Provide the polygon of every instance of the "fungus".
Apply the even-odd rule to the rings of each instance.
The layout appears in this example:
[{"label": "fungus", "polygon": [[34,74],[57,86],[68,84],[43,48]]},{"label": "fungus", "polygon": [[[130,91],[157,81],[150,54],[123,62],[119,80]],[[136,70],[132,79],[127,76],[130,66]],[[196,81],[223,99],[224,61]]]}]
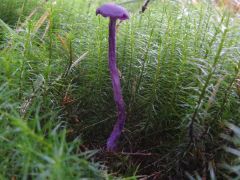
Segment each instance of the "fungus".
[{"label": "fungus", "polygon": [[116,22],[119,18],[119,20],[124,20],[129,19],[129,15],[127,11],[127,10],[120,6],[113,3],[108,3],[103,5],[96,10],[96,15],[100,14],[104,17],[108,17],[110,18],[109,29],[109,52],[108,56],[109,60],[109,67],[112,83],[114,98],[115,103],[117,108],[118,118],[110,135],[107,141],[107,149],[108,151],[112,151],[116,150],[117,142],[120,136],[124,126],[126,118],[125,105],[122,94],[120,80],[117,66],[116,61]]}]

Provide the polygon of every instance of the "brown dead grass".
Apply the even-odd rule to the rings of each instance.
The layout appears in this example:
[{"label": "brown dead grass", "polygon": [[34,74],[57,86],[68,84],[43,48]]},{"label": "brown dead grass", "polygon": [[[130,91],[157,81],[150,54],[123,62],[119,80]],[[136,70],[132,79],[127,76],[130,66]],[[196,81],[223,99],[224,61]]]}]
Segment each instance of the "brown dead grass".
[{"label": "brown dead grass", "polygon": [[239,13],[240,11],[240,0],[215,0],[215,3],[220,7],[227,8],[233,12],[235,13]]}]

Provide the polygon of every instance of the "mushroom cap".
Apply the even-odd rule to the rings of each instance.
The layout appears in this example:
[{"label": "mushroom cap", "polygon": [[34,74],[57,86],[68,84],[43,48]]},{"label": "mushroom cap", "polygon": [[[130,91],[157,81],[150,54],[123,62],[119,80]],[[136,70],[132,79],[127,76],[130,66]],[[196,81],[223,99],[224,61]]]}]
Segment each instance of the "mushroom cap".
[{"label": "mushroom cap", "polygon": [[127,10],[121,6],[114,3],[107,3],[103,5],[98,8],[97,7],[96,14],[96,15],[100,14],[101,15],[104,17],[108,17],[116,19],[124,20],[129,19],[129,14]]}]

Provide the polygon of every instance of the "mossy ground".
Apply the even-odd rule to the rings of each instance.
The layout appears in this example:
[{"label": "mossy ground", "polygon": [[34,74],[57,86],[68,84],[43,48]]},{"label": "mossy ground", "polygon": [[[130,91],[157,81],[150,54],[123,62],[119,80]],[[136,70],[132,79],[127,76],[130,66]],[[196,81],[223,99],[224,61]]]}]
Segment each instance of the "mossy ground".
[{"label": "mossy ground", "polygon": [[[95,9],[103,2],[77,0],[73,1],[59,0],[54,3],[50,2],[24,1],[10,5],[16,7],[8,10],[9,18],[0,14],[1,41],[0,46],[0,142],[1,150],[0,163],[2,179],[6,178],[73,179],[85,178],[102,179],[110,179],[114,176],[135,178],[142,175],[157,179],[171,178],[184,179],[189,174],[210,178],[213,172],[219,177],[223,177],[223,170],[217,165],[231,159],[221,147],[228,144],[220,138],[220,133],[228,133],[225,122],[239,123],[240,112],[238,88],[236,83],[240,73],[239,48],[239,20],[232,14],[207,3],[190,4],[168,1],[154,1],[149,4],[149,8],[142,14],[138,13],[143,2],[137,1],[121,4],[130,10],[131,19],[118,24],[117,47],[117,59],[125,102],[127,107],[127,122],[116,153],[111,154],[105,151],[106,140],[116,119],[116,114],[107,62],[108,34],[108,20],[95,15]],[[9,1],[3,2],[9,7]]]}]

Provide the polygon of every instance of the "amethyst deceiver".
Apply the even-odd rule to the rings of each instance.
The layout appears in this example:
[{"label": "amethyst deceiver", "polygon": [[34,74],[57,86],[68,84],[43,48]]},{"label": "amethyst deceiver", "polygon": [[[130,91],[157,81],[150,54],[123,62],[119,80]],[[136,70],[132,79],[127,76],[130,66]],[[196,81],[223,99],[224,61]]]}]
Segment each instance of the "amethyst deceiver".
[{"label": "amethyst deceiver", "polygon": [[109,53],[108,57],[109,59],[109,63],[110,75],[111,75],[114,98],[117,108],[118,114],[118,118],[115,124],[111,134],[107,141],[107,150],[109,151],[113,151],[115,150],[117,145],[117,141],[119,138],[124,127],[125,122],[126,118],[125,105],[122,95],[120,80],[116,62],[116,22],[118,19],[123,20],[129,19],[129,15],[127,11],[127,10],[120,6],[113,3],[108,3],[103,5],[96,10],[96,15],[100,14],[104,17],[108,17],[110,18],[109,29]]}]

